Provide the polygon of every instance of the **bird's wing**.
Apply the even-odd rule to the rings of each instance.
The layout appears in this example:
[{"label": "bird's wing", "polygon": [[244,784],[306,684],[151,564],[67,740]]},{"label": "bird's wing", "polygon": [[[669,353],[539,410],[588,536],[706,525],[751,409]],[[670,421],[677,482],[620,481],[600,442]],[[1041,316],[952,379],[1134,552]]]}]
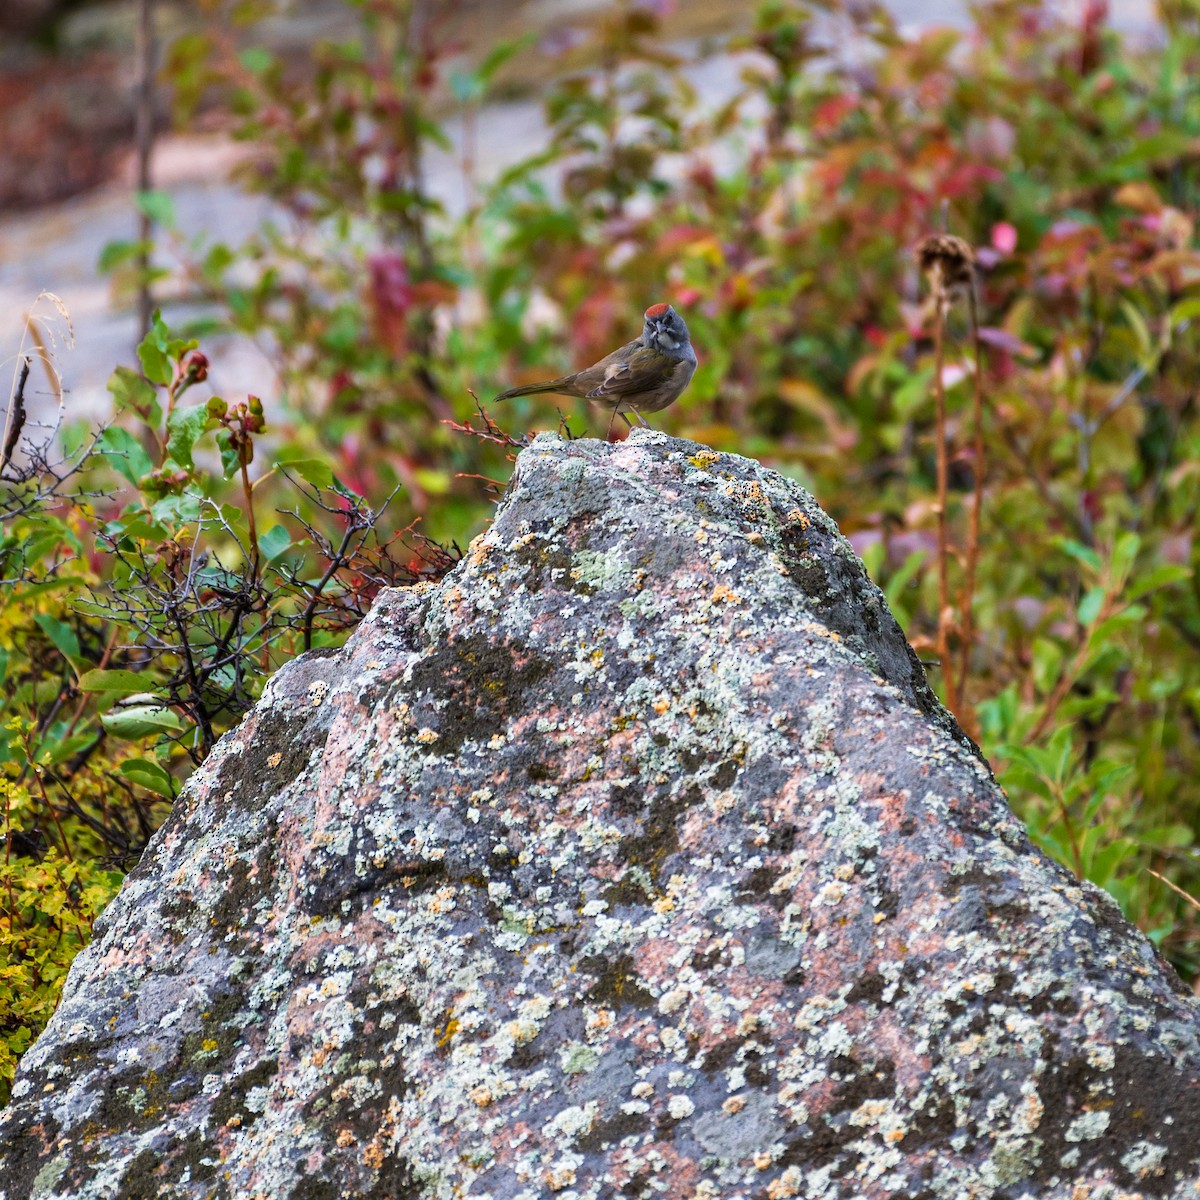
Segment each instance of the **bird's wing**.
[{"label": "bird's wing", "polygon": [[663,382],[663,355],[658,351],[641,346],[640,342],[635,341],[611,355],[594,369],[604,368],[599,383],[585,394],[590,399],[635,395],[656,387]]}]

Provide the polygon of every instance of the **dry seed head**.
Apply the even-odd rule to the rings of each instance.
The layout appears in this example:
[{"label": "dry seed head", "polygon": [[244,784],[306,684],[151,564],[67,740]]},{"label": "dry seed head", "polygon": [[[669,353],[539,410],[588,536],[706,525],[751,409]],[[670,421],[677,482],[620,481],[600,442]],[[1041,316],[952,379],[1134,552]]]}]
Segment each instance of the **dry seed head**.
[{"label": "dry seed head", "polygon": [[935,234],[926,237],[918,244],[914,255],[916,262],[934,294],[946,298],[970,289],[974,277],[975,255],[969,243],[957,236],[946,234]]}]

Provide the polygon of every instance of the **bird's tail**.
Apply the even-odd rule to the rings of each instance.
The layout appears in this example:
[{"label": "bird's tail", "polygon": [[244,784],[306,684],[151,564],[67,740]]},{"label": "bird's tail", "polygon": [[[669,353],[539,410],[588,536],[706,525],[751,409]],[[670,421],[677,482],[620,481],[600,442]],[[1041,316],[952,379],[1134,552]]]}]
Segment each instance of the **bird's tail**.
[{"label": "bird's tail", "polygon": [[526,385],[510,389],[494,397],[493,403],[520,396],[549,392],[559,391],[564,382],[563,378],[549,381]]}]

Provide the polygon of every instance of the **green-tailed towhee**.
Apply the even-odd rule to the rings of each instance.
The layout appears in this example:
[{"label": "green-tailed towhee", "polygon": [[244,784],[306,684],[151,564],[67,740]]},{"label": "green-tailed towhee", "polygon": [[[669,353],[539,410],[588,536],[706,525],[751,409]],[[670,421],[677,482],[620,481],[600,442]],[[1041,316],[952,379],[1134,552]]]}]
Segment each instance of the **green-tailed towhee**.
[{"label": "green-tailed towhee", "polygon": [[583,397],[612,411],[608,430],[619,413],[629,426],[633,426],[626,413],[632,412],[645,427],[643,413],[660,411],[675,401],[690,382],[698,363],[684,321],[668,303],[658,303],[645,310],[642,336],[610,354],[592,366],[573,374],[552,380],[510,389],[494,398],[499,401],[518,396],[546,392]]}]

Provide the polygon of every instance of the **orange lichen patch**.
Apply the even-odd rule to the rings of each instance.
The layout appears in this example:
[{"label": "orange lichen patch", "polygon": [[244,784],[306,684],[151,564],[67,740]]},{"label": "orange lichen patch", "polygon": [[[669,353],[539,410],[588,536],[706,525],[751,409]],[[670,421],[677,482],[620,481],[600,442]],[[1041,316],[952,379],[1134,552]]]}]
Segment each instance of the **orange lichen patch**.
[{"label": "orange lichen patch", "polygon": [[615,1022],[615,1017],[612,1010],[604,1008],[587,1013],[586,1032],[589,1037],[605,1033],[612,1028]]},{"label": "orange lichen patch", "polygon": [[576,1172],[574,1166],[569,1164],[565,1164],[548,1168],[543,1177],[547,1187],[552,1192],[559,1192],[574,1184],[576,1180]]},{"label": "orange lichen patch", "polygon": [[722,584],[718,584],[714,588],[710,598],[712,603],[724,602],[733,604],[740,603],[740,597],[726,585]]}]

